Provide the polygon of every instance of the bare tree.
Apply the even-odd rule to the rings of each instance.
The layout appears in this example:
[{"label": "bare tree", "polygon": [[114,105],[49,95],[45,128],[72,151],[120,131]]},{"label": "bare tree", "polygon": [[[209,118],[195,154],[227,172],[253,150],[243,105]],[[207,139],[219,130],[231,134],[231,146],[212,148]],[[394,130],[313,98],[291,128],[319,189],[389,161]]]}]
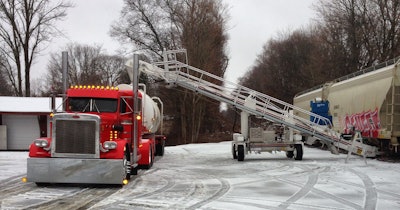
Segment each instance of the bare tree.
[{"label": "bare tree", "polygon": [[397,0],[340,0],[334,1],[320,0],[316,8],[320,18],[319,23],[321,27],[320,35],[324,42],[323,46],[328,54],[336,60],[337,70],[343,75],[352,72],[397,56],[400,52],[400,43],[399,39],[400,33],[400,2]]},{"label": "bare tree", "polygon": [[122,73],[125,72],[125,61],[126,59],[120,56],[114,55],[111,56],[102,54],[97,57],[95,61],[96,65],[96,69],[101,72],[101,83],[106,85],[113,86],[118,85],[116,84],[120,83],[119,79],[120,79]]},{"label": "bare tree", "polygon": [[168,0],[155,1],[141,0],[126,0],[125,5],[121,13],[121,18],[112,25],[110,32],[111,36],[118,38],[122,43],[133,43],[136,49],[146,51],[150,57],[158,57],[157,59],[162,57],[161,53],[164,48],[171,48],[175,43],[172,37],[176,36],[172,32],[171,28],[172,26],[167,5]]},{"label": "bare tree", "polygon": [[[99,58],[104,55],[101,55],[102,47],[97,45],[92,46],[88,45],[73,43],[75,44],[67,44],[66,50],[68,53],[68,78],[67,83],[71,85],[107,85],[107,81],[103,81],[102,79],[105,73],[102,72],[103,67],[100,65]],[[47,80],[54,91],[58,93],[62,93],[62,58],[61,53],[52,53],[50,61],[48,64],[47,69],[48,69]]]},{"label": "bare tree", "polygon": [[[0,0],[0,29],[0,53],[7,58],[8,62],[7,70],[17,96],[30,96],[30,75],[31,67],[36,55],[40,52],[41,46],[50,40],[53,36],[57,35],[58,31],[55,27],[55,23],[66,16],[66,9],[73,5],[62,0],[57,2],[48,0]],[[23,83],[25,83],[25,89],[21,88]]]},{"label": "bare tree", "polygon": [[6,69],[7,71],[7,66],[8,64],[6,59],[0,55],[0,95],[4,96],[11,95],[12,95],[12,92],[11,85],[8,79]]},{"label": "bare tree", "polygon": [[319,44],[315,40],[315,36],[310,32],[306,30],[298,30],[288,33],[281,33],[278,38],[269,40],[264,46],[262,52],[257,57],[256,63],[244,77],[240,78],[240,83],[243,85],[278,98],[291,104],[294,95],[304,89],[315,85],[326,79],[318,63],[314,63],[313,57],[319,49]]},{"label": "bare tree", "polygon": [[[122,41],[133,43],[138,50],[144,50],[154,59],[161,59],[161,52],[165,49],[173,49],[186,48],[188,52],[190,64],[199,68],[201,68],[220,76],[224,75],[228,60],[225,54],[225,47],[227,38],[225,29],[226,13],[224,5],[222,5],[221,0],[214,1],[208,0],[173,0],[147,1],[141,0],[127,0],[119,21],[115,23],[111,30],[111,35],[118,38]],[[159,91],[162,92],[166,112],[176,117],[175,126],[174,130],[179,130],[182,141],[177,143],[198,142],[199,131],[212,131],[216,124],[220,124],[217,120],[212,121],[218,113],[218,105],[214,105],[205,101],[203,97],[194,94],[190,91],[179,89],[179,92],[164,89],[160,87]],[[206,118],[210,120],[208,124],[203,123]]]},{"label": "bare tree", "polygon": [[[181,2],[173,1],[169,2],[173,12],[175,28],[180,34],[181,45],[188,50],[190,64],[199,68],[204,69],[213,74],[223,77],[228,63],[228,59],[225,53],[225,48],[227,41],[227,36],[225,31],[226,19],[227,15],[224,7],[220,1],[213,1],[209,0],[195,1],[186,0]],[[206,133],[215,132],[221,123],[217,119],[219,114],[219,103],[214,103],[203,96],[184,90],[181,98],[180,108],[182,133],[182,137],[192,143],[198,142],[199,132]],[[209,81],[219,85],[223,85],[218,81]],[[176,3],[173,6],[172,2]]]}]

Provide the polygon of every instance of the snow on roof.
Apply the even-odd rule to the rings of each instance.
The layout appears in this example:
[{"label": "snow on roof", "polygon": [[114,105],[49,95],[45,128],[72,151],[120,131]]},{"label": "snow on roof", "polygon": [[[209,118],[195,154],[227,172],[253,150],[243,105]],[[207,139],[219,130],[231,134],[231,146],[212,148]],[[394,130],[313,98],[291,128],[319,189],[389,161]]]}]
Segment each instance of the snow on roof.
[{"label": "snow on roof", "polygon": [[[6,113],[10,112],[15,113],[15,112],[26,113],[50,113],[51,111],[51,98],[49,97],[18,97],[0,96],[0,113]],[[61,111],[62,107],[61,105],[62,103],[62,98],[58,97],[57,99],[56,97],[56,109]]]}]

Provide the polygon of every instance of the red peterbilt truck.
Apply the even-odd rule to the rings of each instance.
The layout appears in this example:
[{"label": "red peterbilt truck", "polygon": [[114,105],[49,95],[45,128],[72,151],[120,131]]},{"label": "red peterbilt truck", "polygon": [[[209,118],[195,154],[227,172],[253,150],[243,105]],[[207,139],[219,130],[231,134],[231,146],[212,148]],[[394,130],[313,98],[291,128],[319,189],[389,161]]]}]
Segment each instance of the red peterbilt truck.
[{"label": "red peterbilt truck", "polygon": [[[143,90],[137,90],[137,95],[131,85],[120,85],[116,87],[88,86],[72,86],[66,91],[65,112],[52,115],[50,125],[50,137],[36,139],[30,146],[27,164],[27,181],[34,182],[39,185],[50,183],[126,184],[132,174],[136,175],[138,168],[150,168],[153,163],[155,154],[162,155],[164,151],[165,137],[161,135],[156,135],[162,119],[162,114],[158,106],[162,106],[162,102],[156,97],[151,98]],[[137,110],[133,109],[137,100]]]}]

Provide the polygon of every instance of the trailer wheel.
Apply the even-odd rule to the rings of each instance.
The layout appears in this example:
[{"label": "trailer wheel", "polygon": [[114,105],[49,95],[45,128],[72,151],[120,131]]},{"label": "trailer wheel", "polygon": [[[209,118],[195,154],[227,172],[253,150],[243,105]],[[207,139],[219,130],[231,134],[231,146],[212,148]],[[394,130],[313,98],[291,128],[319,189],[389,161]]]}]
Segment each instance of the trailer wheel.
[{"label": "trailer wheel", "polygon": [[244,153],[244,145],[238,145],[238,152],[237,150],[238,154],[238,158],[237,156],[238,161],[244,161],[245,154]]},{"label": "trailer wheel", "polygon": [[294,157],[294,151],[287,151],[286,154],[287,158],[291,158],[290,159]]},{"label": "trailer wheel", "polygon": [[233,159],[238,159],[237,152],[235,146],[236,145],[232,145],[232,151]]},{"label": "trailer wheel", "polygon": [[302,160],[303,154],[303,149],[302,144],[295,144],[294,147],[294,152],[293,150],[295,160]]},{"label": "trailer wheel", "polygon": [[163,141],[159,143],[161,144],[156,144],[156,154],[154,155],[159,156],[163,156],[164,154],[164,148],[165,144],[163,140],[161,140]]}]

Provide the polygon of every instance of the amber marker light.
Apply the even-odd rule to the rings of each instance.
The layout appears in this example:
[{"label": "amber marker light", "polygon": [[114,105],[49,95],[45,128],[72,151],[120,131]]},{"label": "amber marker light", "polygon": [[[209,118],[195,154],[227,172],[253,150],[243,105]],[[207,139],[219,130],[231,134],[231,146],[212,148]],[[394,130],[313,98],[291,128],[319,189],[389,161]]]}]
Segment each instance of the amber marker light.
[{"label": "amber marker light", "polygon": [[124,179],[123,182],[124,185],[126,185],[130,182],[126,179]]},{"label": "amber marker light", "polygon": [[26,183],[27,182],[27,178],[25,177],[23,177],[22,180],[23,183]]}]

